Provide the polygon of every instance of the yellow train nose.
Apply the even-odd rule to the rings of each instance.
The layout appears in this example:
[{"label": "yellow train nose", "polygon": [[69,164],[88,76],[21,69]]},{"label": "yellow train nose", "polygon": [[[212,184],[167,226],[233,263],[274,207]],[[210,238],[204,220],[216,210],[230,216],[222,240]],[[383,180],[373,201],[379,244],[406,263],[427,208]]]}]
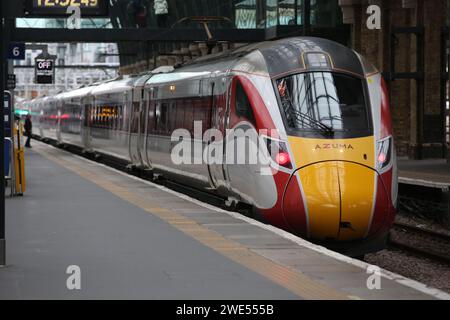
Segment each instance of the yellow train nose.
[{"label": "yellow train nose", "polygon": [[370,224],[373,208],[376,184],[376,172],[370,168],[354,163],[342,161],[329,161],[314,164],[303,168],[298,171],[306,204],[308,219],[308,233],[311,238],[319,240],[333,240],[348,241],[365,238]]}]

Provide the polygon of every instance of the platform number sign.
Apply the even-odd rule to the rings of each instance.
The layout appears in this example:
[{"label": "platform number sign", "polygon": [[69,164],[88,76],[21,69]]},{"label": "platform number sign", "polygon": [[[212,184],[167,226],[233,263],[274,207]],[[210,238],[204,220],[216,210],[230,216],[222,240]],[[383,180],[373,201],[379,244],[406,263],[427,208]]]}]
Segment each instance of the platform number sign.
[{"label": "platform number sign", "polygon": [[40,59],[36,58],[35,63],[36,79],[36,83],[39,84],[53,84],[54,82],[54,60],[52,59]]},{"label": "platform number sign", "polygon": [[13,42],[9,44],[7,59],[16,60],[25,60],[25,43],[19,43]]}]

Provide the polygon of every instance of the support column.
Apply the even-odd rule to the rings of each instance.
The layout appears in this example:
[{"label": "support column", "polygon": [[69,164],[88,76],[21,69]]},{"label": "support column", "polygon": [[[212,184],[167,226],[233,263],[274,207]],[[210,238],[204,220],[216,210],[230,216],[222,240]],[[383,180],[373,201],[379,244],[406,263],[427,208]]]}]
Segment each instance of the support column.
[{"label": "support column", "polygon": [[[416,80],[410,80],[410,107],[409,120],[410,126],[409,135],[410,137],[408,145],[408,159],[421,159],[422,157],[423,129],[422,131],[423,120],[422,122],[423,114],[423,85]],[[406,4],[403,0],[403,5],[407,5],[408,8],[412,10],[410,26],[423,26],[423,17],[422,13],[423,9],[423,5],[421,2],[418,6],[416,1],[411,1]],[[411,36],[410,53],[409,71],[413,72],[418,72],[417,68],[418,50],[422,50],[423,54],[423,48],[419,48],[416,36]]]},{"label": "support column", "polygon": [[423,139],[422,153],[424,158],[444,158],[445,140],[444,142],[445,133],[443,132],[445,119],[441,101],[441,79],[443,68],[441,64],[441,46],[442,28],[446,25],[447,13],[447,0],[435,0],[433,1],[423,1],[423,24],[425,28],[424,68],[424,102],[423,125]]},{"label": "support column", "polygon": [[[445,121],[445,138],[447,145],[447,163],[450,164],[450,131],[449,133],[450,128],[447,127],[447,119],[449,119],[450,121],[450,109],[446,108],[445,113],[446,120]],[[450,83],[450,78],[449,76],[449,80],[447,80],[447,87],[446,92],[447,96],[445,99],[446,103],[445,104],[447,107],[447,97],[450,97],[450,88],[449,81]],[[448,62],[448,66],[450,66],[450,54],[448,57],[449,61]],[[450,6],[450,0],[448,0],[446,5]],[[450,77],[450,72],[447,73]],[[449,32],[449,38],[450,38],[450,30]],[[450,202],[450,197],[449,199],[449,204]],[[449,39],[449,43],[450,43],[450,39]],[[450,195],[450,190],[449,193]]]},{"label": "support column", "polygon": [[[343,13],[343,23],[352,25],[352,32],[351,36],[353,49],[354,49],[363,55],[381,71],[386,70],[388,66],[385,66],[385,60],[388,60],[385,52],[386,44],[389,40],[389,20],[385,18],[390,16],[387,7],[390,7],[384,4],[385,0],[338,0]],[[369,17],[367,10],[370,5],[377,5],[382,9],[381,18],[381,30],[371,30],[367,28],[367,20]]]},{"label": "support column", "polygon": [[339,6],[341,7],[343,15],[343,23],[352,25],[351,37],[352,41],[352,46],[355,50],[360,52],[362,47],[361,38],[361,0],[339,0]]},{"label": "support column", "polygon": [[0,154],[2,154],[2,158],[0,162],[0,232],[0,266],[6,265],[6,251],[5,228],[5,188],[4,161],[3,157],[4,151],[4,105],[5,73],[5,61],[4,57],[5,45],[6,41],[5,39],[3,19],[4,15],[3,4],[3,0],[0,4],[0,92],[1,96],[0,109],[0,144]]},{"label": "support column", "polygon": [[404,1],[411,7],[416,4],[415,17],[412,23],[418,26],[424,26],[424,35],[425,43],[424,48],[419,48],[414,40],[412,40],[411,51],[411,71],[414,71],[415,55],[422,50],[422,65],[423,79],[411,82],[411,112],[410,116],[411,124],[411,135],[408,151],[408,156],[412,159],[444,158],[445,144],[445,134],[443,131],[445,119],[441,101],[441,77],[442,73],[441,58],[441,44],[442,28],[446,25],[447,9],[447,0],[437,0],[432,2],[422,1]]}]

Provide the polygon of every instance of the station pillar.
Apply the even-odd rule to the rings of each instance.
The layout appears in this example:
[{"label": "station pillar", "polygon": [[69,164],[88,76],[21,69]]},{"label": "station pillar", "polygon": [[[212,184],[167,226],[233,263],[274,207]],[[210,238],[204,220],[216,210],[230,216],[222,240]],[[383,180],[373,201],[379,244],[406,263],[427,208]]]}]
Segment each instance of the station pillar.
[{"label": "station pillar", "polygon": [[[447,80],[446,85],[447,83],[446,90],[446,105],[445,116],[446,120],[445,127],[445,139],[447,143],[447,163],[450,164],[450,81],[450,69],[449,71],[448,69],[447,74],[449,76],[449,80]],[[449,44],[450,42],[450,30],[448,33],[448,38],[447,40]],[[450,68],[450,55],[447,56],[448,60],[448,65]],[[448,5],[450,8],[450,0],[448,0]]]},{"label": "station pillar", "polygon": [[[442,75],[445,71],[445,61],[441,56],[446,49],[443,44],[443,33],[447,18],[447,0],[424,1],[416,0],[338,0],[342,10],[344,23],[351,24],[352,40],[352,47],[366,57],[382,72],[388,82],[393,122],[394,136],[399,156],[407,156],[412,159],[439,158],[444,158],[447,148],[445,138],[445,86],[442,81]],[[381,10],[381,29],[368,29],[367,22],[369,17],[367,10],[369,5],[377,5]]]},{"label": "station pillar", "polygon": [[445,52],[447,51],[446,41],[443,41],[444,31],[447,21],[447,0],[437,0],[433,1],[425,1],[421,2],[423,7],[420,13],[422,16],[418,17],[418,21],[424,26],[424,68],[423,66],[424,78],[423,83],[424,87],[423,118],[422,117],[423,138],[419,156],[421,158],[445,158],[446,149],[445,128],[446,99],[445,95],[446,89],[446,81],[442,81],[442,77],[446,70]]},{"label": "station pillar", "polygon": [[4,15],[3,6],[3,0],[0,3],[0,154],[2,155],[2,159],[0,162],[0,231],[0,266],[4,266],[6,263],[6,252],[5,229],[5,168],[3,156],[4,154],[4,103],[5,77],[5,57],[4,53],[6,40],[4,36],[3,19]]}]

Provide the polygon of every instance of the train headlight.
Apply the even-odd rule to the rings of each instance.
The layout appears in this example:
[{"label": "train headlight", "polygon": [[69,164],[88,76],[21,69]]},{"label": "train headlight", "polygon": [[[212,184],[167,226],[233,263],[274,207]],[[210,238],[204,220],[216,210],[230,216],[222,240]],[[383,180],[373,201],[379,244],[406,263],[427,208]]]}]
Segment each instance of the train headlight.
[{"label": "train headlight", "polygon": [[276,155],[275,160],[279,165],[283,166],[290,165],[291,163],[289,154],[286,152],[280,152]]},{"label": "train headlight", "polygon": [[388,167],[391,161],[392,155],[392,137],[388,137],[388,138],[382,140],[377,143],[377,170],[381,171],[387,167]]},{"label": "train headlight", "polygon": [[266,137],[267,147],[269,153],[273,161],[278,165],[284,167],[288,169],[292,169],[292,164],[290,156],[288,150],[287,152],[287,147],[286,143],[281,141],[272,139],[268,137]]}]

